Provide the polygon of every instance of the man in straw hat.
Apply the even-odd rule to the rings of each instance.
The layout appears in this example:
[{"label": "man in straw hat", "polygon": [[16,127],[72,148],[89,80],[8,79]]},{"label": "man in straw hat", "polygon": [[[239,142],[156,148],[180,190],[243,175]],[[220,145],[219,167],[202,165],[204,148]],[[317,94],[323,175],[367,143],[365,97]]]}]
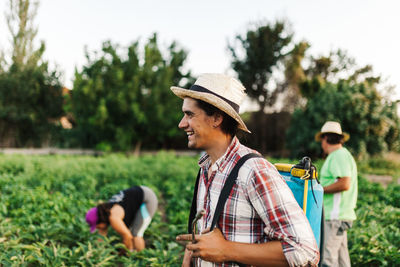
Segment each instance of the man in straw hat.
[{"label": "man in straw hat", "polygon": [[325,238],[322,263],[322,266],[351,266],[350,261],[347,244],[347,229],[351,227],[352,221],[356,219],[356,215],[354,210],[356,205],[358,185],[357,184],[357,167],[354,159],[350,153],[343,145],[349,138],[349,134],[342,132],[341,125],[337,122],[331,121],[327,121],[322,127],[321,131],[316,134],[315,139],[321,143],[322,150],[327,156],[320,172],[320,179],[324,189],[324,205],[325,221],[324,226]]},{"label": "man in straw hat", "polygon": [[[182,110],[184,114],[178,126],[187,133],[189,147],[207,152],[199,159],[200,173],[196,205],[197,211],[204,209],[205,213],[197,223],[198,233],[195,237],[195,242],[187,243],[182,266],[189,266],[191,261],[195,260],[197,266],[236,266],[244,264],[250,265],[315,266],[319,259],[319,252],[310,225],[285,182],[273,165],[263,158],[252,158],[246,161],[239,171],[237,179],[221,213],[215,229],[210,232],[209,230],[220,194],[227,177],[240,158],[247,154],[257,152],[242,145],[236,137],[237,130],[250,132],[239,115],[239,107],[245,95],[243,85],[234,78],[220,74],[204,74],[197,79],[194,85],[187,89],[176,87],[170,87],[174,94],[183,99]],[[177,241],[193,241],[190,233],[177,236]]]}]

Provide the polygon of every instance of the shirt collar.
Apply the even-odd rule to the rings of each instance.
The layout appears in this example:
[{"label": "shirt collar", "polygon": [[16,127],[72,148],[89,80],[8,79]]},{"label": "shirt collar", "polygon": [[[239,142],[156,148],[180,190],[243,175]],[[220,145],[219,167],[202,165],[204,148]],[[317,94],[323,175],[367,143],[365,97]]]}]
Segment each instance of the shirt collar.
[{"label": "shirt collar", "polygon": [[[221,169],[219,168],[224,165],[224,163],[230,160],[234,154],[238,149],[240,144],[239,141],[236,136],[234,136],[230,144],[225,152],[215,163],[217,167],[217,169]],[[211,164],[211,160],[209,155],[206,152],[204,155],[199,158],[198,165],[202,168],[209,168]]]}]

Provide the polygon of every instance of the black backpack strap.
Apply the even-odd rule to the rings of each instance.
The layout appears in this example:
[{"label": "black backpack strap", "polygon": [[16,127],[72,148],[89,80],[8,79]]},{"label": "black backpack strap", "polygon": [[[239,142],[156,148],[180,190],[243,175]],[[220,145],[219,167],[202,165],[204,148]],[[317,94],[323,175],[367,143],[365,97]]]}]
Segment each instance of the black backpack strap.
[{"label": "black backpack strap", "polygon": [[[235,182],[237,178],[240,167],[245,163],[248,159],[258,157],[262,157],[261,155],[254,153],[250,153],[240,158],[230,173],[226,180],[223,188],[219,197],[217,205],[212,222],[210,231],[214,230],[217,220],[218,220],[223,209],[226,201],[229,196]],[[192,223],[196,215],[197,205],[197,195],[201,169],[199,169],[195,185],[194,191],[191,208],[189,217],[188,226],[188,231],[191,235],[192,231]],[[241,267],[245,264],[235,262]]]},{"label": "black backpack strap", "polygon": [[[255,153],[249,153],[239,159],[235,166],[229,175],[226,181],[218,201],[211,228],[211,231],[215,227],[217,218],[218,219],[221,212],[225,204],[226,200],[229,196],[230,192],[237,177],[239,169],[243,165],[245,161],[251,158],[258,157],[263,157]],[[192,234],[192,223],[196,215],[197,209],[197,198],[198,188],[200,177],[201,169],[199,169],[195,184],[190,213],[188,223],[188,233]]]},{"label": "black backpack strap", "polygon": [[258,154],[254,153],[249,153],[240,158],[230,173],[226,180],[223,188],[220,194],[214,215],[210,229],[211,232],[214,229],[222,211],[224,209],[225,203],[230,194],[230,193],[237,178],[239,170],[241,167],[248,159],[258,157],[262,157]]},{"label": "black backpack strap", "polygon": [[199,169],[196,180],[194,190],[191,207],[188,223],[188,233],[190,233],[191,234],[193,230],[192,229],[192,223],[196,215],[197,205],[197,198],[198,188],[200,177],[201,169]]}]

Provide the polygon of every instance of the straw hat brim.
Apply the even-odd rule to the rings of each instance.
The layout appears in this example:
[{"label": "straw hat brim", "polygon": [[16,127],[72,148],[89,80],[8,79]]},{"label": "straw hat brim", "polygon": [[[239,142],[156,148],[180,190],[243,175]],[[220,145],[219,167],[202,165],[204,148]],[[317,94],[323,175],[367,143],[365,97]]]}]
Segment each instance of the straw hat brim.
[{"label": "straw hat brim", "polygon": [[237,112],[226,102],[217,96],[209,93],[203,92],[199,92],[186,89],[178,87],[173,86],[169,89],[177,96],[183,99],[186,97],[188,97],[201,100],[210,104],[216,107],[237,121],[239,125],[238,128],[246,132],[251,133],[247,128],[245,124]]},{"label": "straw hat brim", "polygon": [[[322,141],[321,140],[321,135],[325,133],[331,133],[329,132],[318,132],[315,136],[315,140],[318,142]],[[348,133],[344,132],[342,134],[338,134],[343,136],[343,142],[345,142],[349,140],[350,136]],[[339,133],[331,132],[337,134]]]}]

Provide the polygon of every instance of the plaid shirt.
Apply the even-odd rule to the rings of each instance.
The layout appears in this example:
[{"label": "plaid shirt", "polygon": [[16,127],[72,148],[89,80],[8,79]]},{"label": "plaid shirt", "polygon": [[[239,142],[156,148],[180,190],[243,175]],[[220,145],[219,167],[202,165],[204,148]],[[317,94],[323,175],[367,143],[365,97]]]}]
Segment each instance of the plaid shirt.
[{"label": "plaid shirt", "polygon": [[[221,230],[226,240],[248,243],[263,243],[272,240],[280,240],[282,245],[284,254],[290,266],[317,266],[319,259],[319,253],[313,233],[305,215],[297,203],[291,191],[284,180],[273,165],[263,158],[253,158],[246,161],[240,169],[237,180],[221,214],[217,227]],[[210,226],[219,196],[226,179],[240,157],[256,152],[242,145],[235,136],[224,155],[211,166],[211,160],[207,154],[203,155],[198,162],[201,170],[197,199],[197,210],[204,208],[206,213],[198,222],[198,231],[201,232]],[[196,266],[239,266],[234,263],[217,264],[204,261],[198,258]]]}]

